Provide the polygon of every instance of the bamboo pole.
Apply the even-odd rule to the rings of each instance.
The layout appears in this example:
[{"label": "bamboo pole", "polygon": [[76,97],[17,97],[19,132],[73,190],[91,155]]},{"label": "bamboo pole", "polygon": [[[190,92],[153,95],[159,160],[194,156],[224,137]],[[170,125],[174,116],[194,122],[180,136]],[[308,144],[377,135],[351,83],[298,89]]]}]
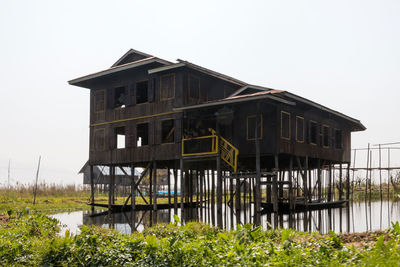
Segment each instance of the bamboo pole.
[{"label": "bamboo pole", "polygon": [[38,182],[39,172],[40,168],[41,156],[39,156],[38,166],[37,169],[35,181],[34,194],[33,204],[36,204],[37,187]]},{"label": "bamboo pole", "polygon": [[379,143],[379,171],[380,187],[380,198],[382,202],[383,198],[382,183],[382,171],[381,167],[382,169],[381,162],[381,146]]}]

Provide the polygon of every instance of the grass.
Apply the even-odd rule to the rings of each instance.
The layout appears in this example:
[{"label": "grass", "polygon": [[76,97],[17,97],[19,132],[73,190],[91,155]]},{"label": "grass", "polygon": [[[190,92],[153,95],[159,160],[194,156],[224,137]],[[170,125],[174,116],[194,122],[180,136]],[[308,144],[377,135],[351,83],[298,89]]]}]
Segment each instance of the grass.
[{"label": "grass", "polygon": [[226,231],[199,223],[191,223],[181,226],[177,217],[175,223],[148,228],[141,233],[126,235],[110,230],[93,227],[82,226],[80,234],[74,235],[67,232],[65,236],[58,236],[59,224],[56,220],[40,214],[12,217],[2,225],[0,220],[0,264],[4,266],[15,265],[46,266],[206,266],[259,266],[263,265],[298,266],[397,266],[400,261],[400,227],[398,223],[386,231],[368,233],[361,235],[337,235],[332,232],[327,235],[297,232],[291,229],[265,230],[249,225],[239,226],[237,230]]},{"label": "grass", "polygon": [[0,188],[0,213],[17,213],[24,212],[28,210],[31,212],[38,212],[53,213],[58,211],[79,210],[89,208],[86,204],[88,202],[90,194],[88,190],[78,188],[72,185],[65,186],[55,185],[39,184],[38,187],[35,206],[33,203],[33,186],[28,186],[20,185],[9,188]]}]

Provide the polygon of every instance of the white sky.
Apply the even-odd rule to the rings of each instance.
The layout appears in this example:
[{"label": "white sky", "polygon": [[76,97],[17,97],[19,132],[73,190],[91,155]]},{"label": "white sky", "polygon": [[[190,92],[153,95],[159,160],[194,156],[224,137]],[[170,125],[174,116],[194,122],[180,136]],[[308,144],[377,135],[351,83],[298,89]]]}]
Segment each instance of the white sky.
[{"label": "white sky", "polygon": [[7,181],[7,160],[11,159],[11,182],[30,183],[34,180],[38,158],[42,154],[41,180],[57,183],[81,183],[81,177],[76,174],[88,158],[89,90],[67,85],[68,80],[110,67],[129,47],[173,61],[180,58],[243,80],[250,83],[289,91],[315,101],[361,120],[368,129],[364,132],[353,134],[353,147],[366,147],[367,143],[380,143],[400,141],[399,111],[400,107],[400,1],[379,0],[291,1],[76,1],[23,1],[12,0],[0,2],[0,122],[0,185]]}]

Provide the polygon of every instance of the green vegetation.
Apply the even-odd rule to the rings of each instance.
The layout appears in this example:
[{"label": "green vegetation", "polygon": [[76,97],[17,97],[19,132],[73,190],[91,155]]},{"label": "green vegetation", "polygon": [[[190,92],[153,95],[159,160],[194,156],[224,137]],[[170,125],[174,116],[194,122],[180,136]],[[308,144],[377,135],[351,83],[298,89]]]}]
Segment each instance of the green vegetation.
[{"label": "green vegetation", "polygon": [[[232,266],[243,265],[247,266],[270,265],[332,266],[337,265],[383,265],[388,266],[397,265],[400,261],[400,227],[398,223],[385,232],[360,235],[337,235],[332,232],[328,235],[322,235],[315,233],[301,233],[290,229],[261,231],[261,229],[246,225],[229,232],[198,223],[190,223],[180,227],[178,223],[158,226],[146,229],[143,233],[135,233],[131,235],[124,235],[115,231],[92,227],[83,226],[80,234],[72,235],[67,231],[65,236],[58,235],[59,226],[57,221],[44,215],[37,214],[10,218],[8,222],[4,221],[2,226],[0,221],[0,264],[4,266],[16,265],[45,266],[200,266]],[[179,222],[178,218],[174,219]]]},{"label": "green vegetation", "polygon": [[63,211],[67,211],[87,209],[89,208],[86,204],[89,198],[89,191],[77,188],[72,185],[65,186],[40,184],[39,183],[36,200],[36,204],[33,206],[33,186],[26,186],[20,185],[9,188],[0,188],[0,214],[8,214],[25,212],[29,211],[31,213],[39,212],[52,213]]}]

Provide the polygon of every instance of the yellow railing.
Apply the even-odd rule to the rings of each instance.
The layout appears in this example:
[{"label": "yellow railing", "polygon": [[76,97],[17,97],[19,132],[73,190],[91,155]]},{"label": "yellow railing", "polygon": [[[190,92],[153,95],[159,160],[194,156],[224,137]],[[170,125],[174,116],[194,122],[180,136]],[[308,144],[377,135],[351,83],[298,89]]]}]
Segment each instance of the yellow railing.
[{"label": "yellow railing", "polygon": [[[233,168],[234,172],[238,171],[237,170],[237,161],[239,153],[239,150],[235,147],[223,137],[217,135],[215,131],[211,129],[212,135],[206,136],[197,137],[189,138],[182,138],[182,156],[192,156],[211,155],[218,154],[220,148],[220,153],[221,159],[225,161],[229,165]],[[194,147],[189,147],[191,142],[198,143],[195,145],[201,145],[201,142],[206,139],[210,139],[211,143],[210,149],[205,151],[187,151],[188,149]]]},{"label": "yellow railing", "polygon": [[[182,156],[193,156],[206,155],[217,154],[218,152],[218,136],[213,133],[212,135],[206,136],[197,137],[189,138],[183,138],[182,141]],[[205,140],[209,139],[211,143],[210,149],[209,150],[201,151],[195,152],[197,151],[190,152],[192,151],[187,151],[189,147],[190,148],[191,148],[189,143],[199,141],[198,144],[199,146],[201,143],[201,141],[207,141]]]},{"label": "yellow railing", "polygon": [[235,147],[232,144],[222,137],[220,137],[221,143],[220,141],[220,146],[219,146],[221,150],[220,155],[223,160],[234,169],[234,172],[238,171],[237,170],[237,160],[239,152],[239,150]]}]

